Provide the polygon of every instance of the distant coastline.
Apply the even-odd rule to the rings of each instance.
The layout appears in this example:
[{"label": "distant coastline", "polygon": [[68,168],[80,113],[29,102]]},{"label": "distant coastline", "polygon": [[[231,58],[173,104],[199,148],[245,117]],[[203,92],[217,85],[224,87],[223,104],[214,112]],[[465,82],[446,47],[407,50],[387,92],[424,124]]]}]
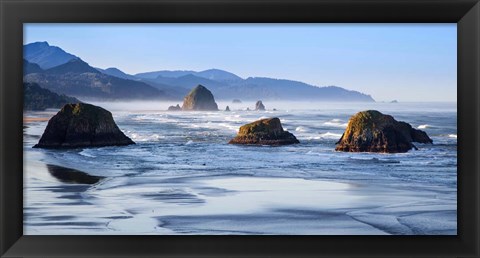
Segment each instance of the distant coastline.
[{"label": "distant coastline", "polygon": [[306,100],[323,101],[354,102],[376,102],[370,95],[336,86],[325,86],[321,87],[297,81],[283,79],[260,77],[251,77],[244,79],[230,72],[217,69],[210,69],[203,71],[159,71],[140,73],[133,75],[127,74],[115,67],[104,69],[96,68],[85,62],[81,58],[67,52],[59,47],[50,45],[46,42],[37,42],[24,45],[24,82],[36,83],[42,87],[56,93],[79,98],[111,101],[122,100],[181,100],[188,91],[196,85],[201,84],[209,88],[218,100],[230,100],[234,99],[251,100],[261,99],[266,100],[291,100],[302,101]]}]

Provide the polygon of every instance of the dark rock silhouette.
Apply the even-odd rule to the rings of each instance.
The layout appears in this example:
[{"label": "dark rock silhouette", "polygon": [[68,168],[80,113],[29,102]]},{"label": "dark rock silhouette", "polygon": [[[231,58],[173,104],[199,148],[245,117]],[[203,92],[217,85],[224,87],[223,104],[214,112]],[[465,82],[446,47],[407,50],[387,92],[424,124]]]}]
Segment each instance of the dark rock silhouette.
[{"label": "dark rock silhouette", "polygon": [[182,106],[182,110],[188,110],[209,111],[218,111],[218,106],[216,103],[213,95],[208,89],[201,85],[198,86],[191,90],[189,94],[185,98]]},{"label": "dark rock silhouette", "polygon": [[67,104],[54,116],[50,119],[46,128],[38,144],[33,147],[38,148],[67,148],[88,147],[111,146],[117,146],[133,144],[135,143],[121,131],[115,123],[110,112],[102,108],[89,104],[79,103],[77,104]]},{"label": "dark rock silhouette", "polygon": [[350,118],[348,125],[343,135],[337,143],[335,150],[349,152],[371,152],[398,153],[407,152],[413,148],[417,149],[412,142],[427,143],[432,143],[432,141],[424,131],[414,129],[409,123],[396,121],[392,116],[383,114],[374,110],[368,110],[356,114]]},{"label": "dark rock silhouette", "polygon": [[229,105],[228,107],[227,105],[225,111],[230,111]]},{"label": "dark rock silhouette", "polygon": [[299,143],[295,136],[287,131],[284,131],[280,121],[278,118],[268,118],[259,120],[252,123],[241,126],[238,133],[236,137],[229,141],[229,144],[238,144],[261,145],[283,145],[294,144]]},{"label": "dark rock silhouette", "polygon": [[255,109],[257,111],[265,111],[265,107],[262,102],[261,100],[260,100],[256,102]]},{"label": "dark rock silhouette", "polygon": [[179,111],[183,109],[179,106],[179,105],[178,103],[176,106],[170,106],[168,107],[168,111]]}]

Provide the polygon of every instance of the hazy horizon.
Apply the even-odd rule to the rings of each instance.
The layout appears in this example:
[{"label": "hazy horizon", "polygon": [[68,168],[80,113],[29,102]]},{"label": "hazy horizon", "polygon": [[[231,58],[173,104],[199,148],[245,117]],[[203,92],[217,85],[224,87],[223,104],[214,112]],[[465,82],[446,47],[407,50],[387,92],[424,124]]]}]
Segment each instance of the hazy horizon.
[{"label": "hazy horizon", "polygon": [[130,74],[162,70],[189,70],[200,71],[210,69],[219,69],[231,72],[243,78],[252,77],[266,77],[299,81],[321,87],[333,85],[360,92],[370,95],[377,101],[435,102],[440,101],[456,102],[457,96],[457,60],[456,24],[187,24],[24,24],[24,44],[45,41],[81,58],[92,66],[104,69],[114,67]]}]

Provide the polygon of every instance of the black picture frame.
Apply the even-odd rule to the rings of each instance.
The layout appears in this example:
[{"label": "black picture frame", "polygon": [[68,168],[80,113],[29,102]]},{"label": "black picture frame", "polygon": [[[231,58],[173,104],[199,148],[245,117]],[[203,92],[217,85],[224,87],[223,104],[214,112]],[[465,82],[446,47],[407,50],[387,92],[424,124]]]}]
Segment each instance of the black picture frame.
[{"label": "black picture frame", "polygon": [[[0,142],[0,234],[0,257],[7,257],[479,257],[479,215],[480,193],[479,167],[480,79],[480,5],[478,0],[320,0],[316,1],[304,0],[293,1],[265,0],[261,1],[211,0],[106,1],[76,0],[67,1],[49,0],[0,0],[1,33]],[[323,22],[394,23],[457,23],[458,27],[458,236],[452,236],[23,236],[23,159],[22,109],[23,104],[22,69],[23,24],[28,22],[82,23],[103,22],[115,23],[188,22],[214,23],[219,22],[275,23],[280,22],[309,23]]]}]

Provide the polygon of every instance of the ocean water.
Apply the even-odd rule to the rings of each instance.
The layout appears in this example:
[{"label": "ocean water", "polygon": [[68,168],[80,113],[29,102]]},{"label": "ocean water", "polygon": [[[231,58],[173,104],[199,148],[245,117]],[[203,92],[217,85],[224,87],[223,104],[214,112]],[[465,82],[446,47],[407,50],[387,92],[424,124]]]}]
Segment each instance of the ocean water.
[{"label": "ocean water", "polygon": [[[25,122],[24,134],[24,233],[28,235],[45,234],[252,234],[378,235],[387,234],[412,235],[455,235],[457,231],[457,114],[455,103],[313,103],[264,102],[268,111],[245,111],[254,107],[254,103],[233,104],[220,102],[218,107],[230,106],[231,112],[173,112],[165,111],[171,103],[93,103],[111,111],[119,128],[137,144],[128,146],[58,150],[33,149],[47,125],[46,121]],[[346,153],[334,151],[336,141],[340,138],[351,115],[367,109],[379,110],[428,133],[435,144],[415,144],[420,150],[400,154]],[[294,134],[301,144],[275,147],[228,145],[228,141],[233,138],[241,125],[266,117],[279,117],[284,128]],[[56,176],[55,170],[58,166],[75,169],[91,175],[105,177],[93,185],[65,180]],[[26,118],[51,117],[58,110],[48,110],[41,112],[25,112]]]}]

